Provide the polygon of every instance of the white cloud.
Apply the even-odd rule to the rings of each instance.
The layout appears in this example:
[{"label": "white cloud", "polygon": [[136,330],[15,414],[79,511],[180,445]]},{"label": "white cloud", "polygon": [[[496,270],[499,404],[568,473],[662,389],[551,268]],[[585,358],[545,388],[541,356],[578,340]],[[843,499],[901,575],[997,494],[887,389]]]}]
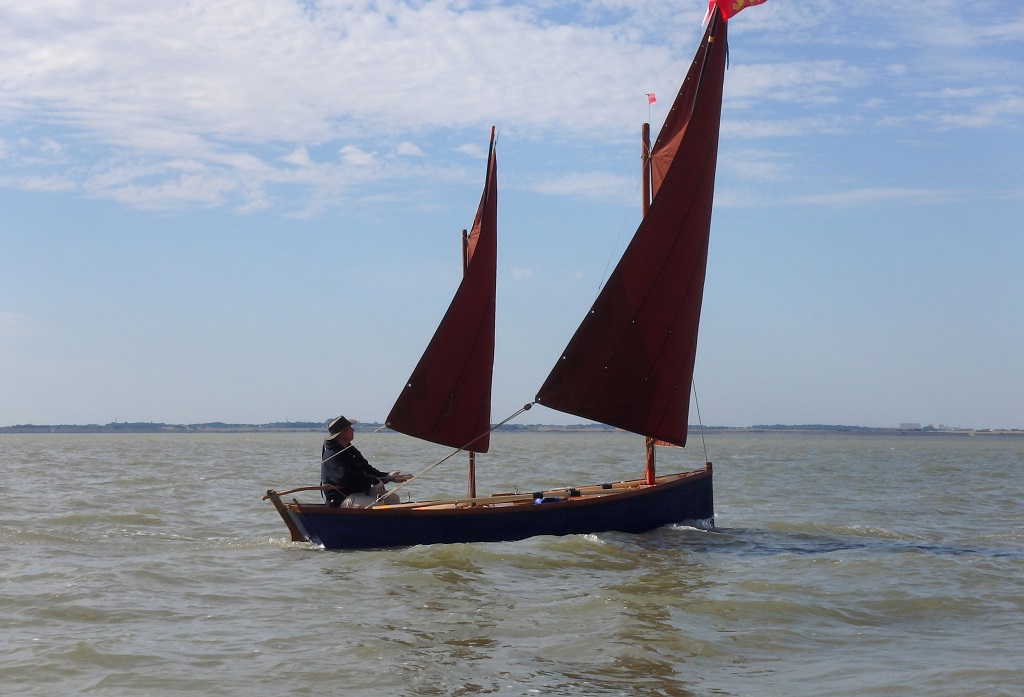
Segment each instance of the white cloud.
[{"label": "white cloud", "polygon": [[749,149],[732,151],[729,157],[719,166],[723,169],[727,169],[735,179],[759,182],[773,182],[784,181],[790,178],[789,172],[792,166],[782,161],[788,157],[776,152]]},{"label": "white cloud", "polygon": [[44,137],[39,146],[40,152],[53,156],[61,153],[63,149],[60,143],[48,137]]},{"label": "white cloud", "polygon": [[807,194],[793,197],[787,202],[798,204],[843,207],[857,206],[876,203],[893,202],[913,204],[925,204],[949,201],[959,195],[951,191],[906,188],[866,188],[815,194]]},{"label": "white cloud", "polygon": [[[139,6],[119,0],[96,0],[86,5],[52,0],[6,6],[0,28],[0,117],[9,135],[0,144],[4,187],[78,190],[145,207],[165,207],[227,205],[241,211],[266,206],[282,183],[301,184],[314,208],[358,179],[345,167],[375,167],[376,177],[409,178],[416,159],[452,171],[452,152],[483,158],[487,150],[478,143],[458,147],[452,144],[494,122],[519,141],[548,141],[580,160],[573,169],[605,169],[588,150],[632,138],[647,109],[644,93],[664,95],[650,116],[661,119],[696,44],[703,7],[683,10],[668,5],[615,0],[557,5],[544,0],[474,4],[448,0],[366,2],[268,0],[256,6],[242,0],[212,0]],[[1019,118],[1021,71],[1011,58],[986,68],[986,40],[1012,49],[1023,33],[1021,17],[985,22],[994,11],[941,2],[913,14],[921,29],[910,33],[887,4],[871,0],[853,5],[822,3],[811,13],[783,3],[765,3],[730,22],[730,37],[737,46],[726,83],[727,115],[722,134],[763,140],[817,133],[841,133],[863,125],[847,105],[868,106],[876,127],[887,128],[915,120],[939,128],[989,128]],[[571,174],[534,187],[557,195],[599,196],[622,185],[617,175]],[[1005,94],[968,109],[939,108],[938,102],[971,87],[984,90],[994,80],[1008,86]],[[945,96],[918,88],[925,76],[947,74]],[[316,164],[313,152],[340,152],[340,165]],[[405,163],[406,168],[382,168],[382,159]]]},{"label": "white cloud", "polygon": [[350,164],[363,166],[373,164],[374,160],[374,156],[354,145],[349,144],[342,147],[339,152],[344,162]]},{"label": "white cloud", "polygon": [[238,183],[231,178],[213,174],[190,174],[169,178],[164,178],[153,184],[135,183],[112,187],[96,187],[90,190],[92,194],[104,196],[143,209],[159,209],[189,206],[211,207],[224,204],[228,199],[228,195],[238,189]]},{"label": "white cloud", "polygon": [[305,166],[311,164],[311,160],[307,149],[303,146],[298,146],[290,153],[281,158],[284,161],[297,166]]},{"label": "white cloud", "polygon": [[397,154],[405,156],[417,156],[415,157],[423,156],[423,151],[416,145],[407,141],[403,141],[397,146],[396,151]]},{"label": "white cloud", "polygon": [[534,192],[546,194],[593,200],[604,200],[610,197],[614,200],[620,200],[624,191],[631,191],[637,187],[637,181],[628,177],[602,172],[590,172],[586,173],[572,173],[557,177],[537,181],[525,187]]},{"label": "white cloud", "polygon": [[934,123],[944,128],[988,128],[1004,124],[1010,125],[1020,123],[1021,118],[1024,114],[1024,95],[985,96],[981,99],[976,92],[970,95],[964,94],[956,95],[962,97],[967,97],[969,104],[969,109],[961,113],[948,113],[934,117]]},{"label": "white cloud", "polygon": [[763,119],[740,120],[736,119],[724,119],[721,125],[721,133],[724,137],[750,139],[787,138],[825,133],[837,134],[850,130],[836,116],[821,116],[819,117],[781,117],[773,120]]},{"label": "white cloud", "polygon": [[75,183],[58,175],[49,176],[35,175],[28,175],[15,178],[9,177],[0,178],[0,185],[3,185],[28,191],[44,192],[73,191],[78,188]]},{"label": "white cloud", "polygon": [[849,65],[842,61],[813,61],[807,62],[773,63],[738,65],[730,70],[727,94],[732,103],[742,106],[751,102],[769,100],[800,104],[813,103],[829,103],[835,101],[843,90],[858,87],[868,79],[865,69]]},{"label": "white cloud", "polygon": [[478,144],[474,143],[468,143],[457,147],[455,151],[475,158],[482,159],[486,158],[487,154],[487,150],[483,148]]}]

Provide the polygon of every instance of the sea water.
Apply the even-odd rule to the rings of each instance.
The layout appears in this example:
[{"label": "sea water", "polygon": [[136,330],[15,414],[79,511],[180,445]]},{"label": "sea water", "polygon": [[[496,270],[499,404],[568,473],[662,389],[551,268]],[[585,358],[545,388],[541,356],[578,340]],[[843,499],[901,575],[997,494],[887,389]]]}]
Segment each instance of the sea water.
[{"label": "sea water", "polygon": [[[290,541],[274,507],[259,498],[267,489],[318,483],[319,434],[0,435],[0,623],[0,695],[637,695],[698,696],[1024,695],[1024,437],[711,433],[661,457],[664,472],[715,462],[716,529],[710,532],[677,525],[638,536],[612,533],[484,544],[442,545],[382,551],[332,552]],[[598,483],[639,476],[643,443],[622,433],[498,433],[477,465],[479,493]],[[359,447],[378,468],[417,472],[447,452],[396,434],[360,435]],[[464,495],[465,462],[457,456],[402,491],[403,496]]]}]

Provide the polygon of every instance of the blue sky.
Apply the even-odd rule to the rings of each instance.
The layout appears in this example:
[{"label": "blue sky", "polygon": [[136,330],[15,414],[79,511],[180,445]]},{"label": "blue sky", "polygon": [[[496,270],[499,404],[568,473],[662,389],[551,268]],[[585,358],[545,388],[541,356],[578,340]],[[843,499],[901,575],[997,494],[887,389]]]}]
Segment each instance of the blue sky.
[{"label": "blue sky", "polygon": [[[624,0],[561,2],[206,0],[161,3],[0,1],[0,424],[323,420],[341,413],[367,421],[384,419],[459,281],[459,232],[471,223],[482,183],[489,126],[499,128],[499,314],[493,418],[498,421],[532,398],[636,226],[639,124],[649,117],[657,128],[697,45],[705,5]],[[733,17],[709,267],[695,381],[704,424],[823,423],[892,427],[902,422],[981,428],[1024,428],[1024,8],[1017,3],[769,1]],[[519,422],[572,423],[579,421],[538,407]]]}]

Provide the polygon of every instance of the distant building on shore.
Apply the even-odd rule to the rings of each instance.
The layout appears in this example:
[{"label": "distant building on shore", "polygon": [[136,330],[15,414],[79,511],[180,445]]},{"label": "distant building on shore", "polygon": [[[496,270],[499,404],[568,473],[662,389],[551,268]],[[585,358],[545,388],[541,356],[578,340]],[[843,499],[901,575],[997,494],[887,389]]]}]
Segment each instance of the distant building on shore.
[{"label": "distant building on shore", "polygon": [[921,430],[923,426],[919,423],[901,423],[899,427],[901,431],[902,430]]}]

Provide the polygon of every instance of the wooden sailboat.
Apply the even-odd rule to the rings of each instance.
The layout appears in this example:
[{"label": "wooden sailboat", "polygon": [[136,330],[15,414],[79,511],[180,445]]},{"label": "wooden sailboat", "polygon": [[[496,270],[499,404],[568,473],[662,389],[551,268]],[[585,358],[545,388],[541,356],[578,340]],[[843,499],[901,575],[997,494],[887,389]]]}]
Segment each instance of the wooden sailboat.
[{"label": "wooden sailboat", "polygon": [[713,4],[705,34],[656,142],[649,148],[645,130],[645,192],[650,192],[643,219],[618,265],[537,394],[535,403],[646,436],[648,446],[644,476],[634,480],[517,494],[475,495],[472,453],[486,452],[489,448],[491,375],[494,349],[497,179],[493,128],[485,184],[472,232],[466,235],[463,281],[431,342],[400,395],[386,423],[394,430],[471,453],[469,493],[466,498],[424,501],[359,508],[334,508],[283,497],[316,487],[266,492],[296,541],[308,541],[332,549],[375,548],[441,543],[518,540],[537,535],[561,535],[613,531],[641,533],[669,524],[694,520],[713,525],[712,467],[666,475],[656,474],[653,454],[659,444],[686,445],[688,411],[707,258],[726,55],[726,20]]}]

